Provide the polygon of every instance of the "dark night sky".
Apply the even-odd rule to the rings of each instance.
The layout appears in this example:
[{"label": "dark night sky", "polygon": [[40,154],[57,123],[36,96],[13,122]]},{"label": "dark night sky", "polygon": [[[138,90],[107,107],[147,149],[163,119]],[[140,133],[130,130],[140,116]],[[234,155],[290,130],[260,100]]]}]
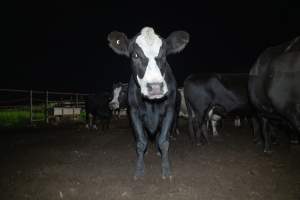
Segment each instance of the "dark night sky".
[{"label": "dark night sky", "polygon": [[107,45],[107,34],[114,30],[125,32],[131,38],[145,26],[152,26],[160,36],[167,37],[172,31],[183,29],[190,33],[190,43],[182,53],[167,57],[180,86],[188,74],[199,72],[225,72],[232,73],[247,72],[261,51],[265,48],[291,39],[299,35],[300,7],[288,1],[277,2],[271,1],[254,1],[236,3],[207,1],[199,1],[198,5],[187,3],[187,1],[158,3],[153,1],[127,1],[131,3],[112,1],[80,1],[76,0],[66,1],[23,1],[10,3],[7,7],[2,24],[2,48],[6,53],[2,53],[1,66],[1,88],[32,89],[64,91],[93,92],[96,90],[109,89],[113,82],[121,81],[126,82],[130,77],[129,59],[115,54]]}]

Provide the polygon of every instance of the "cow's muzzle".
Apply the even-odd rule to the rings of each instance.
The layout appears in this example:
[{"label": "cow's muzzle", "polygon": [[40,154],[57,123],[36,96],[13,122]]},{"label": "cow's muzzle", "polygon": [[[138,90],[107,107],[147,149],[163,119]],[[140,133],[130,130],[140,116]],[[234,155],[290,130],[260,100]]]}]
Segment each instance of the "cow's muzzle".
[{"label": "cow's muzzle", "polygon": [[153,96],[158,95],[162,95],[163,93],[163,83],[147,83],[147,88],[149,95],[152,95],[150,96],[155,95]]},{"label": "cow's muzzle", "polygon": [[110,102],[109,105],[110,110],[115,110],[119,108],[119,104],[116,102]]}]

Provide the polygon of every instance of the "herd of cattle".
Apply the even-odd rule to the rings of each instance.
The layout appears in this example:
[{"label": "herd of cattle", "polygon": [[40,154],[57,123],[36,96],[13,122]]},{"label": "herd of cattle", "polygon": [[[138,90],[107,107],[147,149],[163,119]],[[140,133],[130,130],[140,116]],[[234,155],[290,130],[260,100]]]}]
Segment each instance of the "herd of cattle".
[{"label": "herd of cattle", "polygon": [[[204,144],[209,142],[210,136],[218,136],[217,126],[221,120],[229,115],[234,116],[236,127],[241,125],[240,119],[248,119],[252,126],[254,139],[264,145],[264,152],[271,153],[271,145],[276,139],[276,133],[279,127],[284,128],[292,143],[299,143],[300,125],[300,37],[275,47],[267,48],[259,57],[247,75],[213,74],[192,74],[185,79],[183,88],[177,88],[176,80],[166,59],[167,55],[175,54],[183,50],[189,41],[189,34],[184,31],[177,31],[172,33],[165,39],[156,34],[152,28],[146,26],[134,37],[130,39],[123,33],[114,31],[108,35],[109,46],[118,54],[130,58],[132,74],[129,83],[114,83],[112,92],[99,94],[90,97],[86,105],[87,127],[91,127],[97,117],[103,121],[103,128],[108,127],[113,113],[118,113],[126,108],[135,135],[137,158],[135,174],[135,179],[144,175],[144,154],[147,148],[149,138],[154,138],[162,160],[162,178],[171,177],[171,173],[168,155],[170,135],[178,132],[177,125],[178,117],[188,118],[188,129],[191,140],[197,144]],[[89,116],[94,116],[92,121]]]}]

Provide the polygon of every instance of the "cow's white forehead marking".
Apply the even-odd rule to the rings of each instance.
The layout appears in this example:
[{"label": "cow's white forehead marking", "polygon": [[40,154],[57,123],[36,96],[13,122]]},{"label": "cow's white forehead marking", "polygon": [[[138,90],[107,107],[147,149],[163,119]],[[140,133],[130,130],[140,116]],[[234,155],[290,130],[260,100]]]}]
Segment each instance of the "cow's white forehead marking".
[{"label": "cow's white forehead marking", "polygon": [[160,37],[154,32],[153,28],[147,27],[146,27],[142,29],[141,33],[137,38],[135,42],[142,50],[144,54],[148,59],[148,61],[144,75],[144,77],[140,78],[137,74],[137,79],[139,84],[141,88],[141,92],[145,95],[148,96],[148,90],[147,85],[153,83],[162,83],[163,85],[162,90],[162,94],[161,95],[149,97],[150,98],[160,98],[164,96],[168,91],[167,85],[165,79],[160,70],[158,66],[155,58],[159,55],[159,52],[162,45],[162,41]]},{"label": "cow's white forehead marking", "polygon": [[137,37],[136,42],[138,45],[143,51],[145,56],[149,58],[154,58],[157,56],[158,56],[160,49],[162,45],[162,41],[158,35],[154,32],[153,28],[149,27],[146,27],[141,30],[141,34]]}]

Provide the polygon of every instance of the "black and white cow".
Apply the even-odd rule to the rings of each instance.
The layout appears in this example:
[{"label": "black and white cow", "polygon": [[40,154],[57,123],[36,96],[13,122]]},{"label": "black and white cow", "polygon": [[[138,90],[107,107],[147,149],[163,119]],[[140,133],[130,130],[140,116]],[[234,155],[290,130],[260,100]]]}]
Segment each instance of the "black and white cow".
[{"label": "black and white cow", "polygon": [[[219,107],[216,105],[212,105],[211,108],[208,109],[207,116],[207,129],[212,131],[214,137],[219,135],[218,130],[221,129],[223,123],[222,122],[225,115],[227,115],[225,110],[223,107]],[[247,113],[239,113],[243,115],[236,115],[232,116],[233,118],[233,124],[235,128],[241,128],[243,124],[248,124],[249,124],[248,117],[249,117]],[[242,122],[243,119],[243,123]]]},{"label": "black and white cow", "polygon": [[174,32],[166,39],[162,38],[154,32],[153,28],[145,27],[137,35],[130,39],[123,33],[114,31],[108,35],[109,46],[118,54],[130,57],[132,74],[128,87],[128,97],[129,113],[134,131],[136,136],[137,160],[135,174],[135,179],[144,175],[144,154],[147,148],[148,140],[147,133],[153,136],[156,134],[156,138],[157,144],[161,152],[162,166],[162,178],[171,177],[170,165],[168,156],[169,146],[169,137],[175,113],[176,93],[176,81],[172,71],[166,59],[167,55],[177,53],[184,49],[189,41],[189,34],[183,31]]},{"label": "black and white cow", "polygon": [[108,92],[104,92],[97,94],[88,96],[85,106],[86,114],[86,127],[90,129],[94,129],[96,130],[98,129],[96,123],[99,120],[102,126],[102,130],[105,130],[109,128],[109,126],[112,116],[112,112],[109,108],[108,104],[111,99],[111,94]]},{"label": "black and white cow", "polygon": [[117,117],[118,118],[120,118],[121,112],[123,111],[127,112],[126,111],[128,107],[128,83],[122,83],[121,82],[113,84],[113,90],[112,88],[113,93],[113,97],[111,101],[109,102],[109,106],[110,108]]},{"label": "black and white cow", "polygon": [[293,40],[280,45],[268,48],[263,51],[249,72],[249,94],[251,101],[258,113],[259,124],[263,133],[262,138],[264,141],[264,152],[271,153],[271,132],[268,130],[273,130],[279,124],[284,125],[293,131],[287,131],[287,132],[299,134],[300,132],[300,91],[299,87],[300,83],[300,37],[298,37]]},{"label": "black and white cow", "polygon": [[[191,139],[195,139],[197,144],[208,142],[207,121],[211,120],[215,123],[223,116],[227,113],[235,113],[235,115],[240,115],[246,113],[251,113],[251,111],[248,99],[247,88],[248,76],[219,74],[192,74],[184,82],[184,91],[185,99],[189,116],[189,130]],[[213,123],[213,134],[214,136],[218,135],[215,125]]]},{"label": "black and white cow", "polygon": [[219,105],[215,104],[216,105],[210,105],[210,106],[207,110],[206,115],[208,115],[204,118],[206,118],[207,130],[210,130],[211,128],[212,134],[213,136],[217,136],[219,135],[218,131],[222,126],[222,118],[224,118],[226,114],[225,108]]}]

